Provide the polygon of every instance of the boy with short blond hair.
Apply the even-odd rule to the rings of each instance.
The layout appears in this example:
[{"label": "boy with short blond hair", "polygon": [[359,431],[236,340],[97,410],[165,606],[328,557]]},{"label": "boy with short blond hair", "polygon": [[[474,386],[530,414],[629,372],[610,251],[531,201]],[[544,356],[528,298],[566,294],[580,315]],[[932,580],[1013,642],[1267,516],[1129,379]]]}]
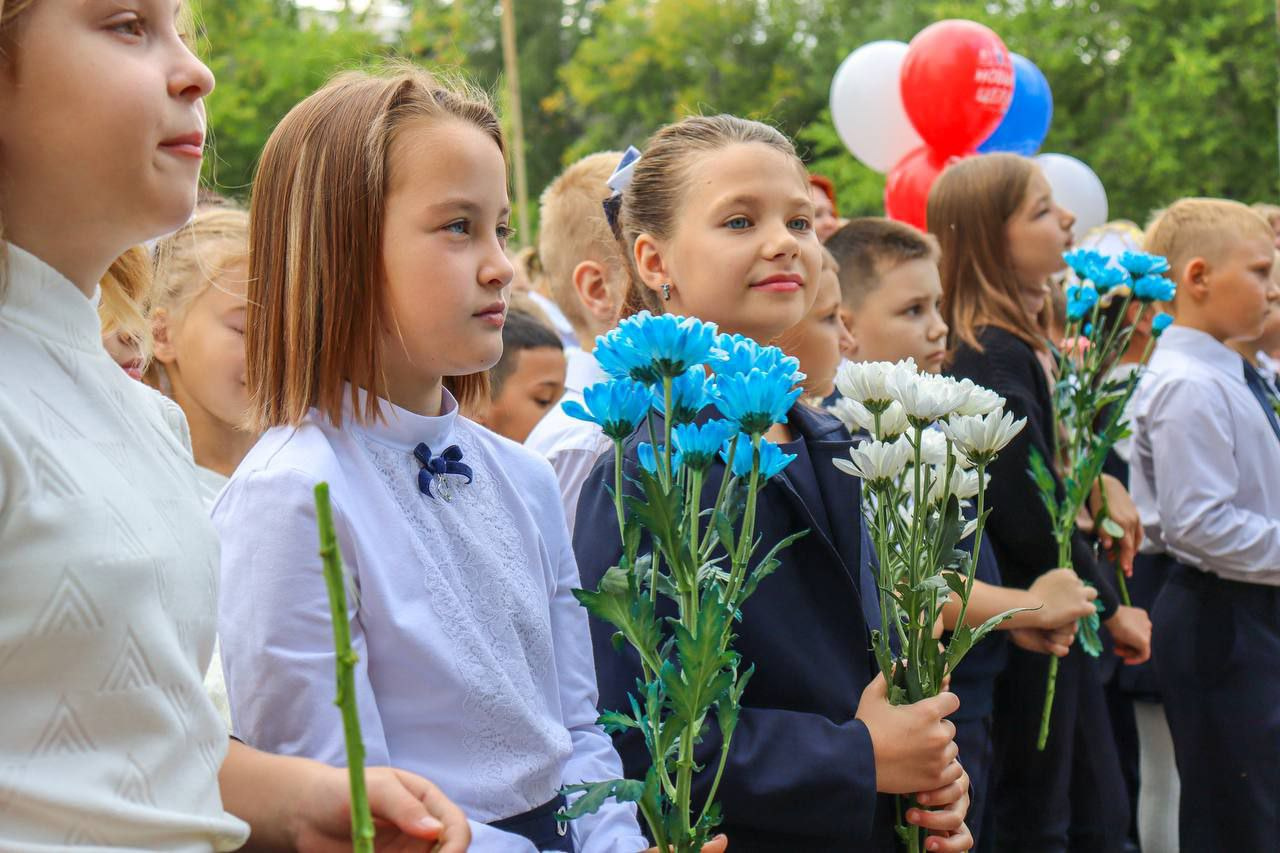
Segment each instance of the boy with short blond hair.
[{"label": "boy with short blond hair", "polygon": [[1280,790],[1280,585],[1280,419],[1268,404],[1257,370],[1228,344],[1261,336],[1269,312],[1277,310],[1271,276],[1275,255],[1272,232],[1266,221],[1242,204],[1216,199],[1182,199],[1159,214],[1148,230],[1145,249],[1170,259],[1169,277],[1176,281],[1175,324],[1163,332],[1134,398],[1131,486],[1151,547],[1172,557],[1169,578],[1153,609],[1153,651],[1182,785],[1179,828],[1181,850],[1197,851],[1273,849],[1280,818],[1275,791]]},{"label": "boy with short blond hair", "polygon": [[[563,400],[583,401],[584,388],[606,379],[592,355],[595,337],[615,327],[628,279],[625,264],[604,212],[603,203],[611,194],[607,182],[623,156],[615,151],[591,154],[568,167],[545,190],[540,201],[539,259],[551,298],[571,324],[581,349],[566,350],[568,361]],[[545,456],[555,470],[569,527],[572,534],[580,491],[598,456],[613,447],[597,425],[568,417],[558,403],[533,429],[524,444]]]}]

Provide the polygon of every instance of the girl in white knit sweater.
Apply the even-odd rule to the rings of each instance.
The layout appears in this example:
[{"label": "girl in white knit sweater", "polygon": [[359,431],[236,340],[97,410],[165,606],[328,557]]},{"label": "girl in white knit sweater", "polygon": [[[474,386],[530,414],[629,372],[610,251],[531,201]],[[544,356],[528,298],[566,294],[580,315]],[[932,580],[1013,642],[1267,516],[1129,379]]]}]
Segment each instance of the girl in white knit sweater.
[{"label": "girl in white knit sweater", "polygon": [[[201,501],[184,420],[176,406],[121,371],[104,350],[94,305],[107,267],[127,248],[181,227],[193,209],[205,128],[203,100],[214,84],[210,72],[190,51],[180,29],[187,15],[173,0],[0,0],[0,334],[0,720],[0,849],[51,850],[74,846],[193,851],[234,849],[247,839],[258,849],[349,850],[346,772],[317,763],[258,752],[229,740],[200,684],[213,645],[219,547]],[[383,768],[369,771],[371,801],[385,841],[399,835],[402,847],[465,849],[469,833],[462,815],[428,781]]]}]

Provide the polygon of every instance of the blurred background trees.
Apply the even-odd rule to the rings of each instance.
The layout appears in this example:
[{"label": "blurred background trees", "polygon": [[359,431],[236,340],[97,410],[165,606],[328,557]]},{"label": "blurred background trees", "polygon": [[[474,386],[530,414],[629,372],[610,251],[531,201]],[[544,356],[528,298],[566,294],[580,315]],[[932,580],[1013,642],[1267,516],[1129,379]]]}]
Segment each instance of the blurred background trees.
[{"label": "blurred background trees", "polygon": [[[1044,71],[1054,92],[1055,111],[1045,150],[1072,154],[1090,165],[1106,185],[1113,216],[1144,221],[1152,210],[1184,195],[1215,195],[1247,201],[1280,201],[1277,125],[1278,72],[1275,7],[1266,0],[514,0],[530,193],[533,199],[565,164],[590,151],[638,145],[659,125],[694,112],[729,112],[772,122],[794,138],[811,167],[836,181],[844,215],[881,214],[884,177],[860,165],[842,147],[831,125],[827,103],[830,78],[845,55],[865,42],[885,38],[907,41],[930,22],[951,16],[978,20],[998,32],[1011,50],[1027,56]],[[395,56],[436,68],[458,68],[509,111],[502,75],[500,0],[202,0],[200,49],[219,79],[208,104],[215,155],[207,159],[206,180],[220,192],[246,198],[258,153],[271,130],[288,109],[338,71]]]}]

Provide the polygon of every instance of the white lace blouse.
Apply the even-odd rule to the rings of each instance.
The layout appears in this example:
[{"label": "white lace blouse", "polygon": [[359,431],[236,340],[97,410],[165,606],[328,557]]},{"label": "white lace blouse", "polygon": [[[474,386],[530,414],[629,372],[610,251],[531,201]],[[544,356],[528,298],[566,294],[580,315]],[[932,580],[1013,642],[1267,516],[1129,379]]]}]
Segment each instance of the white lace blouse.
[{"label": "white lace blouse", "polygon": [[[553,473],[537,455],[460,417],[447,391],[443,415],[425,418],[383,402],[387,423],[335,427],[315,411],[297,428],[274,428],[249,452],[212,512],[223,543],[219,631],[235,733],[254,747],[345,764],[341,716],[334,705],[335,673],[329,610],[319,557],[312,488],[321,480],[330,483],[337,533],[355,594],[349,602],[357,664],[357,690],[368,763],[410,769],[436,782],[474,821],[487,822],[522,813],[550,801],[563,784],[619,777],[622,768],[607,736],[595,725],[597,692],[586,615],[570,592],[580,584]],[[573,824],[579,851],[633,853],[646,847],[630,807],[611,804],[594,817]],[[419,463],[412,451],[422,442],[437,456],[455,444],[475,475],[470,485],[454,474],[432,484],[433,498],[418,490]],[[506,836],[491,850],[517,850],[524,840]],[[482,827],[476,842],[495,833]]]}]

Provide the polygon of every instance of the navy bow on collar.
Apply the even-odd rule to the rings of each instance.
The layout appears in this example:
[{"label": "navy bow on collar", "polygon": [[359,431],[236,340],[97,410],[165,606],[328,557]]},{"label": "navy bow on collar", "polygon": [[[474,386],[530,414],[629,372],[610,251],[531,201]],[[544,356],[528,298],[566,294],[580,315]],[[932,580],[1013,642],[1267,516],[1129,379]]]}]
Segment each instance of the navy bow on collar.
[{"label": "navy bow on collar", "polygon": [[441,495],[445,500],[449,500],[448,486],[442,478],[446,475],[455,475],[465,477],[467,485],[473,481],[473,470],[461,461],[463,455],[461,449],[456,445],[449,446],[440,455],[434,455],[429,447],[424,443],[419,443],[413,453],[415,457],[423,466],[418,473],[418,488],[426,495],[434,498],[431,488],[432,481],[436,479],[441,487]]}]

